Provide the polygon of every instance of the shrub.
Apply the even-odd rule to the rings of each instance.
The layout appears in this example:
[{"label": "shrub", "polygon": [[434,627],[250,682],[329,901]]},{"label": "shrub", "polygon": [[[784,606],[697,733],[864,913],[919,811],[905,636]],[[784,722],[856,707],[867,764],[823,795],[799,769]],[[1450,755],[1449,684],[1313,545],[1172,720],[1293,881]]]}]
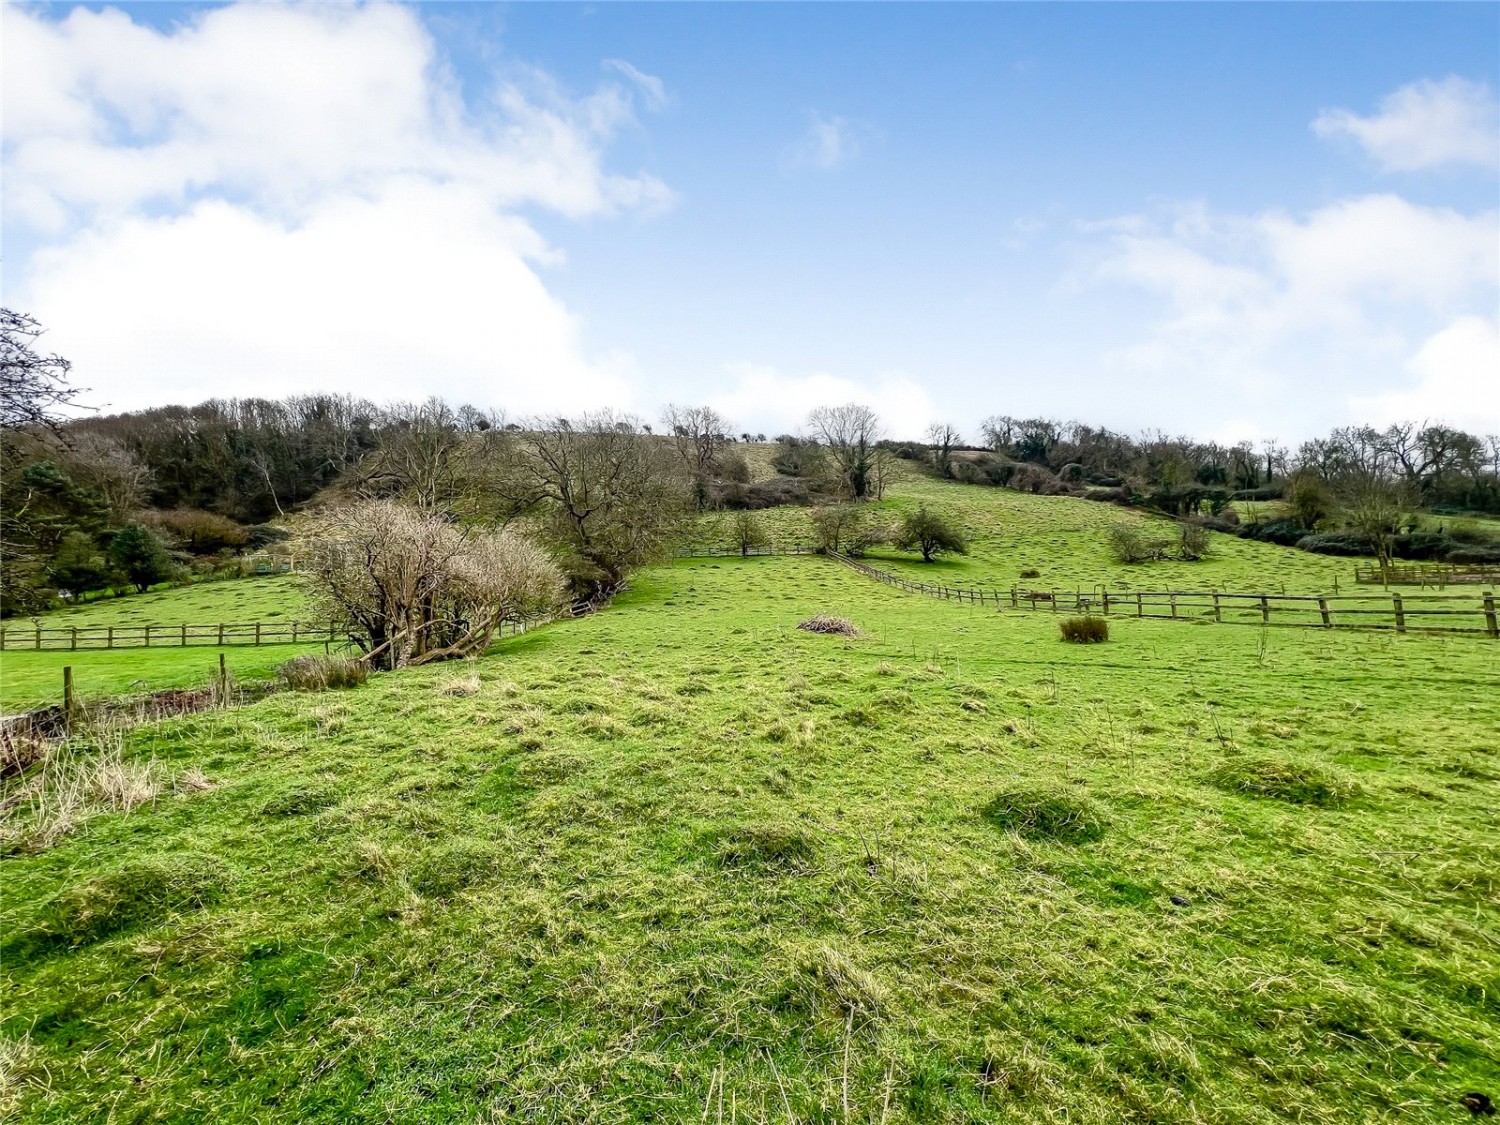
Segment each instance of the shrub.
[{"label": "shrub", "polygon": [[1023,579],[1032,579],[1041,577],[1041,572],[1036,569],[1026,569],[1019,572],[1019,577]]},{"label": "shrub", "polygon": [[1458,548],[1449,553],[1447,562],[1463,564],[1489,564],[1500,565],[1500,545],[1482,546],[1475,545]]},{"label": "shrub", "polygon": [[1209,774],[1209,781],[1216,786],[1231,792],[1320,807],[1337,807],[1357,794],[1357,788],[1352,782],[1314,766],[1273,759],[1246,759],[1228,762]]},{"label": "shrub", "polygon": [[848,619],[819,614],[811,618],[803,621],[796,625],[798,629],[820,634],[839,635],[854,637],[858,637],[861,631]]},{"label": "shrub", "polygon": [[982,811],[985,818],[998,826],[1027,838],[1052,840],[1063,843],[1084,843],[1100,838],[1108,825],[1107,817],[1095,803],[1060,786],[1053,785],[1007,790],[996,796]]},{"label": "shrub", "polygon": [[1211,542],[1207,528],[1196,522],[1189,521],[1180,524],[1179,558],[1186,561],[1196,561],[1206,557],[1211,553]]},{"label": "shrub", "polygon": [[1295,546],[1299,541],[1310,534],[1310,530],[1291,519],[1278,519],[1268,521],[1253,523],[1245,527],[1241,533],[1243,537],[1258,541],[1269,542],[1284,546]]},{"label": "shrub", "polygon": [[119,530],[109,544],[108,557],[113,564],[139,592],[145,592],[150,586],[170,580],[177,569],[161,540],[148,528],[139,524],[130,524]]},{"label": "shrub", "polygon": [[194,554],[212,554],[223,548],[243,547],[249,541],[249,532],[245,527],[221,515],[200,509],[178,508],[165,511],[153,511],[146,517],[155,529],[164,533],[182,547]]},{"label": "shrub", "polygon": [[1077,644],[1100,643],[1107,641],[1109,633],[1108,620],[1102,617],[1082,616],[1064,619],[1058,623],[1064,642]]},{"label": "shrub", "polygon": [[1108,534],[1109,547],[1112,555],[1119,562],[1133,564],[1163,559],[1170,541],[1148,535],[1143,529],[1135,525],[1121,523],[1111,528]]},{"label": "shrub", "polygon": [[369,670],[365,662],[339,657],[306,655],[294,658],[279,668],[279,675],[289,689],[297,691],[320,691],[358,686],[368,679]]},{"label": "shrub", "polygon": [[200,908],[217,902],[230,881],[230,871],[216,857],[195,853],[178,854],[129,864],[71,886],[56,896],[48,906],[45,926],[50,936],[81,944],[160,919],[175,911]]},{"label": "shrub", "polygon": [[924,506],[916,512],[905,516],[895,537],[895,544],[902,549],[919,549],[925,562],[931,562],[936,554],[947,552],[967,555],[968,545],[962,530],[941,513],[931,512]]},{"label": "shrub", "polygon": [[1370,553],[1370,545],[1364,537],[1346,533],[1307,534],[1295,542],[1297,549],[1313,553],[1345,557],[1363,556]]}]

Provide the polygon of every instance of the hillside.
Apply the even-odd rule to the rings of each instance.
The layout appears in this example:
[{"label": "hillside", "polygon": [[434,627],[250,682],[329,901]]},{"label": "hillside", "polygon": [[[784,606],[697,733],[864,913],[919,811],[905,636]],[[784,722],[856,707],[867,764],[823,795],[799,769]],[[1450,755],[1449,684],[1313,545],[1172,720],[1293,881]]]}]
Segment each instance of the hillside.
[{"label": "hillside", "polygon": [[[1122,620],[1099,647],[1061,645],[1053,622],[901,595],[817,557],[687,561],[643,573],[607,611],[504,642],[478,664],[405,670],[342,693],[285,696],[129,732],[125,754],[169,779],[153,803],[91,819],[47,848],[15,836],[3,869],[5,1105],[22,1121],[141,1120],[288,1121],[547,1121],[1450,1122],[1463,1092],[1500,1088],[1494,808],[1500,692],[1492,644],[1471,639],[1281,631]],[[851,617],[866,634],[856,641],[796,631],[795,623],[820,610]]]}]

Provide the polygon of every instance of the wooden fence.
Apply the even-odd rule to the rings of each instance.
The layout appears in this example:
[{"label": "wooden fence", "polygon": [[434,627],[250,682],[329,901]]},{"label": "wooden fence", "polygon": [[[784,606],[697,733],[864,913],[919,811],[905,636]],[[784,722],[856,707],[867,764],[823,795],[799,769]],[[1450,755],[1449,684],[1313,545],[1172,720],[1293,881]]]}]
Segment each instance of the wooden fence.
[{"label": "wooden fence", "polygon": [[1422,632],[1468,633],[1500,638],[1496,596],[1491,592],[1412,596],[1379,594],[1316,596],[1179,591],[1044,591],[967,588],[914,582],[831,551],[828,556],[869,577],[906,591],[982,606],[1057,613],[1088,614],[1223,623]]},{"label": "wooden fence", "polygon": [[157,624],[44,628],[39,625],[26,628],[0,627],[0,650],[75,651],[81,650],[203,646],[218,647],[337,642],[347,635],[347,626],[335,623],[275,622],[256,622],[239,624]]},{"label": "wooden fence", "polygon": [[1418,565],[1389,566],[1383,572],[1377,565],[1356,565],[1356,583],[1364,584],[1430,586],[1440,588],[1450,585],[1466,585],[1481,584],[1500,585],[1500,565],[1484,564],[1458,564],[1431,563]]},{"label": "wooden fence", "polygon": [[784,555],[811,555],[821,553],[818,547],[807,545],[788,545],[786,546],[764,546],[742,549],[738,547],[694,546],[681,549],[676,552],[676,558],[725,557],[742,557]]}]

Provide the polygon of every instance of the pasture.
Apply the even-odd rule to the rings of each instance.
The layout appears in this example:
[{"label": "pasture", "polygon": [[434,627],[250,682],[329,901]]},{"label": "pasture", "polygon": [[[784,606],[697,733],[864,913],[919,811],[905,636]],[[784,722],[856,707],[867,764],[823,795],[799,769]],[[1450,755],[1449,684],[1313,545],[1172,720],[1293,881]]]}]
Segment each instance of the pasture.
[{"label": "pasture", "polygon": [[[606,611],[501,642],[483,661],[390,673],[342,693],[276,695],[244,708],[164,721],[126,734],[125,758],[152,764],[161,793],[127,812],[102,813],[43,848],[16,818],[3,878],[5,1106],[23,1121],[211,1119],[217,1121],[1446,1122],[1468,1117],[1461,1095],[1500,1088],[1500,940],[1494,798],[1500,775],[1500,674],[1489,641],[1116,620],[1107,644],[1063,645],[1055,621],[906,596],[817,557],[682,561],[646,572]],[[795,625],[820,611],[853,619],[861,637],[812,636]]]}]

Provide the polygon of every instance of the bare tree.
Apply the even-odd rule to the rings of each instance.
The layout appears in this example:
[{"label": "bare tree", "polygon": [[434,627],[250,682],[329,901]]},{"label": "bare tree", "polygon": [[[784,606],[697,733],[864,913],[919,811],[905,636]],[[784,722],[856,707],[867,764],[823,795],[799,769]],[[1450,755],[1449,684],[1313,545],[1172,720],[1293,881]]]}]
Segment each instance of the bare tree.
[{"label": "bare tree", "polygon": [[880,455],[878,443],[884,435],[878,417],[866,406],[851,403],[840,406],[815,408],[809,415],[808,426],[829,451],[847,495],[857,501],[871,495],[875,465]]},{"label": "bare tree", "polygon": [[584,416],[575,423],[563,418],[534,419],[517,432],[508,469],[497,487],[516,508],[540,517],[544,539],[553,547],[579,596],[590,600],[607,597],[621,589],[630,571],[665,554],[680,536],[690,503],[690,486],[681,462],[669,447],[641,432],[636,419],[603,412]]},{"label": "bare tree", "polygon": [[12,430],[38,425],[56,429],[59,424],[57,409],[71,404],[82,389],[67,385],[71,363],[58,354],[44,355],[37,351],[35,345],[44,331],[34,317],[0,307],[0,430]]},{"label": "bare tree", "polygon": [[708,406],[680,407],[669,403],[663,410],[662,423],[692,480],[696,505],[700,512],[708,507],[711,494],[711,483],[715,477],[719,460],[727,444],[732,440],[728,433],[732,425]]},{"label": "bare tree", "polygon": [[952,478],[953,474],[952,450],[962,439],[958,430],[948,423],[934,423],[928,427],[926,434],[931,450],[934,467],[943,478]]},{"label": "bare tree", "polygon": [[333,619],[352,621],[369,665],[385,669],[483,653],[504,621],[550,612],[563,598],[562,573],[542,549],[511,531],[464,530],[437,514],[390,500],[361,501],[326,512],[312,533],[312,560],[305,573],[317,605]]}]

